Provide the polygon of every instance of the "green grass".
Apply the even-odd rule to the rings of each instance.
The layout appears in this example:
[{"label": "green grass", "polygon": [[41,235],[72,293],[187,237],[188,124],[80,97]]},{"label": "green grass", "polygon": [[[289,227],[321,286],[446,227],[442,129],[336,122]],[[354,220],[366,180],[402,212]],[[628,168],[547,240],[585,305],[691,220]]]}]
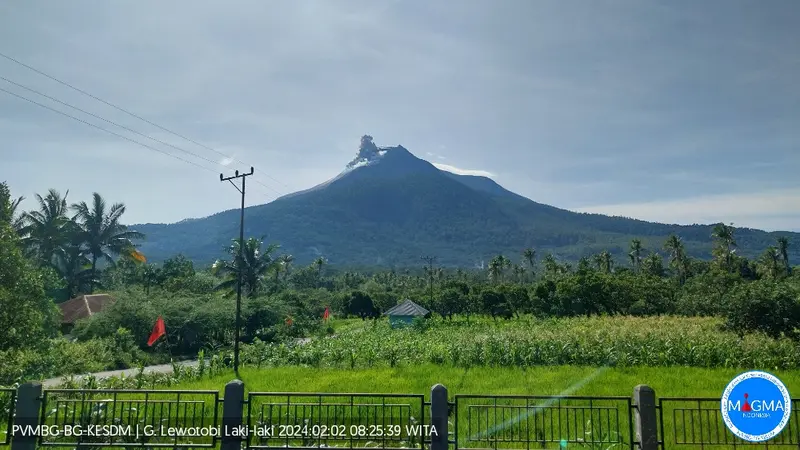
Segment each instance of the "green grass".
[{"label": "green grass", "polygon": [[[248,391],[280,392],[408,393],[429,395],[432,385],[440,383],[447,387],[449,394],[478,394],[557,395],[561,394],[603,396],[629,396],[637,384],[646,384],[655,389],[657,396],[666,397],[682,396],[719,397],[729,381],[743,370],[733,369],[711,369],[682,367],[664,368],[637,367],[633,368],[602,368],[563,366],[555,366],[520,369],[499,367],[466,369],[433,365],[423,365],[414,367],[357,369],[330,369],[295,367],[284,367],[260,369],[244,368],[239,372]],[[184,383],[172,388],[185,389],[223,390],[226,383],[236,377],[232,372],[210,378]],[[800,392],[800,370],[772,372],[784,382],[790,392]]]}]

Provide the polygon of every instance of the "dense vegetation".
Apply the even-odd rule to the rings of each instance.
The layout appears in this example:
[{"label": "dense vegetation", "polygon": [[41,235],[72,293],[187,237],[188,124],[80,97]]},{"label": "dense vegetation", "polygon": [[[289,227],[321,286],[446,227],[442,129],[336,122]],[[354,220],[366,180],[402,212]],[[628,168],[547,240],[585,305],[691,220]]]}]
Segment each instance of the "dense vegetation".
[{"label": "dense vegetation", "polygon": [[[253,364],[332,364],[360,366],[417,362],[463,365],[531,365],[580,363],[594,365],[685,365],[712,367],[796,368],[800,314],[800,274],[791,265],[791,241],[781,236],[755,260],[739,255],[736,229],[722,223],[712,229],[713,250],[708,260],[693,258],[678,235],[669,236],[659,247],[667,256],[645,251],[641,240],[630,240],[627,258],[620,262],[608,250],[572,263],[530,248],[492,258],[484,269],[453,269],[439,266],[432,257],[428,265],[394,270],[345,270],[329,265],[322,257],[302,266],[279,246],[250,237],[243,243],[241,260],[238,239],[227,247],[228,258],[200,268],[191,259],[178,254],[160,264],[150,264],[136,246],[148,238],[122,224],[124,205],[108,206],[98,193],[89,204],[80,202],[68,207],[66,199],[53,190],[39,200],[39,210],[21,212],[6,185],[0,186],[0,357],[5,362],[0,370],[0,385],[31,378],[128,366],[183,356],[194,357],[201,351],[218,355],[226,365],[233,334],[236,279],[241,267],[244,295],[242,336],[247,345],[247,361]],[[112,294],[118,301],[106,311],[76,325],[70,341],[58,335],[58,312],[53,299],[101,290]],[[438,318],[413,330],[394,330],[367,322],[407,297],[432,310]],[[366,325],[357,330],[337,332],[320,317],[327,306],[336,317],[360,317]],[[165,319],[168,337],[151,348],[145,342],[157,316]],[[337,339],[319,339],[300,347],[291,346],[294,338],[335,334]]]},{"label": "dense vegetation", "polygon": [[[580,214],[535,202],[506,190],[488,178],[457,175],[441,171],[402,147],[393,147],[376,164],[360,167],[316,188],[287,196],[265,205],[252,206],[246,210],[245,231],[248,236],[267,236],[276,241],[301,264],[308,264],[321,254],[336,266],[354,265],[400,269],[417,265],[421,254],[435,254],[444,267],[476,267],[499,253],[514,255],[522,248],[534,247],[542,254],[551,252],[558,260],[573,261],[607,251],[617,259],[627,258],[629,241],[639,237],[645,250],[659,251],[664,241],[672,234],[680,236],[687,254],[696,258],[707,258],[710,253],[712,225],[678,226],[593,214]],[[153,261],[161,261],[180,253],[200,264],[209,264],[223,256],[222,249],[238,231],[239,210],[230,210],[207,217],[167,225],[157,224],[137,225],[136,229],[149,236],[140,249]],[[759,230],[738,229],[738,254],[754,259],[780,236],[800,240],[799,233],[767,233]],[[359,153],[374,153],[378,149],[366,135]],[[791,258],[800,258],[800,248],[789,248]]]},{"label": "dense vegetation", "polygon": [[350,368],[405,367],[432,364],[465,368],[484,367],[588,366],[597,367],[651,367],[684,366],[714,368],[757,368],[769,370],[800,369],[800,347],[790,339],[775,339],[752,333],[740,339],[735,333],[720,331],[720,320],[713,318],[650,317],[646,318],[590,317],[537,319],[528,317],[524,319],[494,322],[490,319],[478,318],[451,321],[437,319],[422,321],[406,329],[392,330],[386,322],[377,322],[372,326],[340,332],[333,336],[295,345],[256,343],[245,347],[243,363],[259,367],[297,366]]}]

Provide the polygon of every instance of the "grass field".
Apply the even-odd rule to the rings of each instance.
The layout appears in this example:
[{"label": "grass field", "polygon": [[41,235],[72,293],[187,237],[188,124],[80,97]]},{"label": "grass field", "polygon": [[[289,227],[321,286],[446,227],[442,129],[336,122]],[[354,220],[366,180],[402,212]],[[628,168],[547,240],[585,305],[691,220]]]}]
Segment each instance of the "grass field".
[{"label": "grass field", "polygon": [[[290,367],[266,368],[243,368],[239,374],[248,391],[299,392],[388,393],[409,393],[429,395],[431,387],[437,383],[445,384],[451,396],[455,394],[579,395],[604,396],[629,396],[637,384],[647,384],[653,388],[658,396],[667,397],[681,396],[704,397],[719,397],[729,381],[743,370],[733,369],[711,369],[682,367],[660,368],[639,367],[633,368],[602,368],[563,366],[540,367],[523,369],[498,367],[465,369],[435,365],[424,365],[412,367],[358,369],[337,369]],[[232,372],[211,378],[185,383],[173,388],[222,390],[225,384],[236,377]],[[772,372],[784,382],[790,392],[800,392],[800,370]]]}]

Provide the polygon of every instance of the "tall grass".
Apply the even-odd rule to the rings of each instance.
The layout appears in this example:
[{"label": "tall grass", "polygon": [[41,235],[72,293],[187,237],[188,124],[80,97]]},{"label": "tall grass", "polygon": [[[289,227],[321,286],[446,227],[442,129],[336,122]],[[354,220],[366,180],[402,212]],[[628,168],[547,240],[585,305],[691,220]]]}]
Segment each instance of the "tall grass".
[{"label": "tall grass", "polygon": [[359,328],[352,327],[333,336],[316,339],[303,345],[257,343],[244,347],[243,362],[248,365],[263,366],[299,365],[313,367],[336,367],[349,368],[432,364],[460,367],[523,367],[561,365],[627,367],[646,366],[654,367],[683,366],[714,368],[741,368],[771,370],[786,370],[800,367],[800,346],[790,339],[775,339],[759,334],[749,334],[741,337],[721,329],[721,320],[712,318],[658,317],[639,318],[627,317],[593,317],[543,320],[532,318],[495,321],[483,318],[460,319],[452,321],[430,319],[426,326],[392,330],[385,321]]}]

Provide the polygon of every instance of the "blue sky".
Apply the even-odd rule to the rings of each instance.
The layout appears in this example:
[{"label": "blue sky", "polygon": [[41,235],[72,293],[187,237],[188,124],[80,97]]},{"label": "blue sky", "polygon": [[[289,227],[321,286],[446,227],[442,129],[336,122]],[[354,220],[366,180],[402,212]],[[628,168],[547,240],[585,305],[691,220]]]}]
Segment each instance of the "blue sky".
[{"label": "blue sky", "polygon": [[540,202],[570,209],[681,223],[725,222],[771,230],[800,230],[800,3],[795,0],[737,1],[440,0],[303,0],[52,2],[15,0],[0,3],[0,51],[217,151],[194,145],[0,58],[0,76],[209,159],[204,161],[91,118],[0,80],[1,87],[202,165],[206,171],[110,135],[0,92],[0,180],[8,180],[15,194],[30,198],[51,188],[70,191],[69,200],[87,200],[93,191],[128,205],[128,222],[172,222],[237,207],[239,193],[218,181],[218,172],[255,165],[257,172],[247,203],[260,204],[286,193],[310,187],[338,174],[355,154],[361,134],[370,133],[378,145],[403,145],[417,155],[454,171],[488,174],[505,187]]}]

